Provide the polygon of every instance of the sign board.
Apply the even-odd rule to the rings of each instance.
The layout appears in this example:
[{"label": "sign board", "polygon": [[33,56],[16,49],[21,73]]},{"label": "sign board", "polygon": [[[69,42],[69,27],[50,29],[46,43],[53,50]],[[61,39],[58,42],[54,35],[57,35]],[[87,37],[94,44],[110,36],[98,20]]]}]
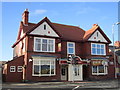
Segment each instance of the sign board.
[{"label": "sign board", "polygon": [[104,60],[92,60],[92,62],[91,62],[93,66],[98,66],[103,65],[108,66],[108,62]]},{"label": "sign board", "polygon": [[60,64],[64,65],[62,64],[68,64],[67,61],[68,60],[60,60],[59,63]]}]

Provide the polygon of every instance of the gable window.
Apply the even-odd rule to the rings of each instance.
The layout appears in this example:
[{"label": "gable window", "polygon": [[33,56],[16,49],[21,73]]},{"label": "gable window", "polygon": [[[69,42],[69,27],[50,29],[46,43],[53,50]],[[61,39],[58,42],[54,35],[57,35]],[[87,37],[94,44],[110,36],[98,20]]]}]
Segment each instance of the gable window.
[{"label": "gable window", "polygon": [[98,36],[98,31],[97,33],[97,38]]},{"label": "gable window", "polygon": [[18,72],[22,72],[22,66],[18,66],[17,72],[18,70]]},{"label": "gable window", "polygon": [[44,30],[46,30],[46,25],[44,23]]},{"label": "gable window", "polygon": [[34,51],[43,52],[55,52],[55,39],[43,38],[35,38],[34,41]]},{"label": "gable window", "polygon": [[103,65],[98,65],[100,66],[92,66],[92,75],[103,75],[107,74],[107,66]]},{"label": "gable window", "polygon": [[70,54],[75,54],[75,43],[73,42],[67,42],[67,53]]},{"label": "gable window", "polygon": [[51,76],[55,75],[55,59],[37,59],[33,60],[33,76]]},{"label": "gable window", "polygon": [[106,53],[105,44],[101,44],[93,43],[91,45],[91,54],[94,55],[106,55]]},{"label": "gable window", "polygon": [[15,66],[10,66],[10,72],[15,72],[16,70]]}]

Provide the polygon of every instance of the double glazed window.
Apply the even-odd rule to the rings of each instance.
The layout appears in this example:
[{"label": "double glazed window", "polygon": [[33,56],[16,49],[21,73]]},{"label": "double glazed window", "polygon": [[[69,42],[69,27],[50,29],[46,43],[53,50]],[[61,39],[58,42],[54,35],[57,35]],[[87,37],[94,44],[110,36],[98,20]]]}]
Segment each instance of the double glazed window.
[{"label": "double glazed window", "polygon": [[67,42],[67,53],[70,54],[75,54],[75,43],[71,42]]},{"label": "double glazed window", "polygon": [[16,72],[16,70],[15,66],[10,66],[10,72]]},{"label": "double glazed window", "polygon": [[34,51],[43,52],[55,52],[55,40],[54,39],[42,38],[35,38],[34,41]]},{"label": "double glazed window", "polygon": [[18,66],[18,70],[16,71],[21,72],[22,72],[23,69],[22,66]]},{"label": "double glazed window", "polygon": [[106,53],[105,44],[100,44],[92,43],[91,46],[91,54],[94,55],[106,55]]},{"label": "double glazed window", "polygon": [[33,60],[33,76],[50,76],[55,75],[55,59],[37,59]]},{"label": "double glazed window", "polygon": [[100,66],[92,66],[92,75],[103,75],[107,74],[107,66],[103,65],[98,65]]}]

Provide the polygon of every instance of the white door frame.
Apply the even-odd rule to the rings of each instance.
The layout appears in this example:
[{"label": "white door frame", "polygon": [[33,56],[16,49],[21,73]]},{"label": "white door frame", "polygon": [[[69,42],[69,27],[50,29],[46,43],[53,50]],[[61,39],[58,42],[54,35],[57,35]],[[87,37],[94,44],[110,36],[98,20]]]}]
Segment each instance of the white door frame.
[{"label": "white door frame", "polygon": [[[76,65],[69,64],[68,69],[68,81],[83,81],[83,65],[80,64]],[[75,67],[77,71],[78,70],[75,75]]]},{"label": "white door frame", "polygon": [[63,65],[61,65],[61,80],[65,80],[66,82],[67,78],[67,66]]}]

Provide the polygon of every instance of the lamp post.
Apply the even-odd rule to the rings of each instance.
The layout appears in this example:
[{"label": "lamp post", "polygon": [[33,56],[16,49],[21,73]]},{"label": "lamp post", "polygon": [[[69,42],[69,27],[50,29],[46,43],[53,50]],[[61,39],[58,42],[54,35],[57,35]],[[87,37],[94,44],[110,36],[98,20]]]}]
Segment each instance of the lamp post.
[{"label": "lamp post", "polygon": [[115,52],[114,39],[114,27],[115,25],[119,25],[120,23],[120,22],[116,22],[118,23],[114,23],[112,26],[112,33],[113,45],[113,52],[114,58],[114,62],[115,74],[115,78],[117,78],[116,65],[116,57]]}]

